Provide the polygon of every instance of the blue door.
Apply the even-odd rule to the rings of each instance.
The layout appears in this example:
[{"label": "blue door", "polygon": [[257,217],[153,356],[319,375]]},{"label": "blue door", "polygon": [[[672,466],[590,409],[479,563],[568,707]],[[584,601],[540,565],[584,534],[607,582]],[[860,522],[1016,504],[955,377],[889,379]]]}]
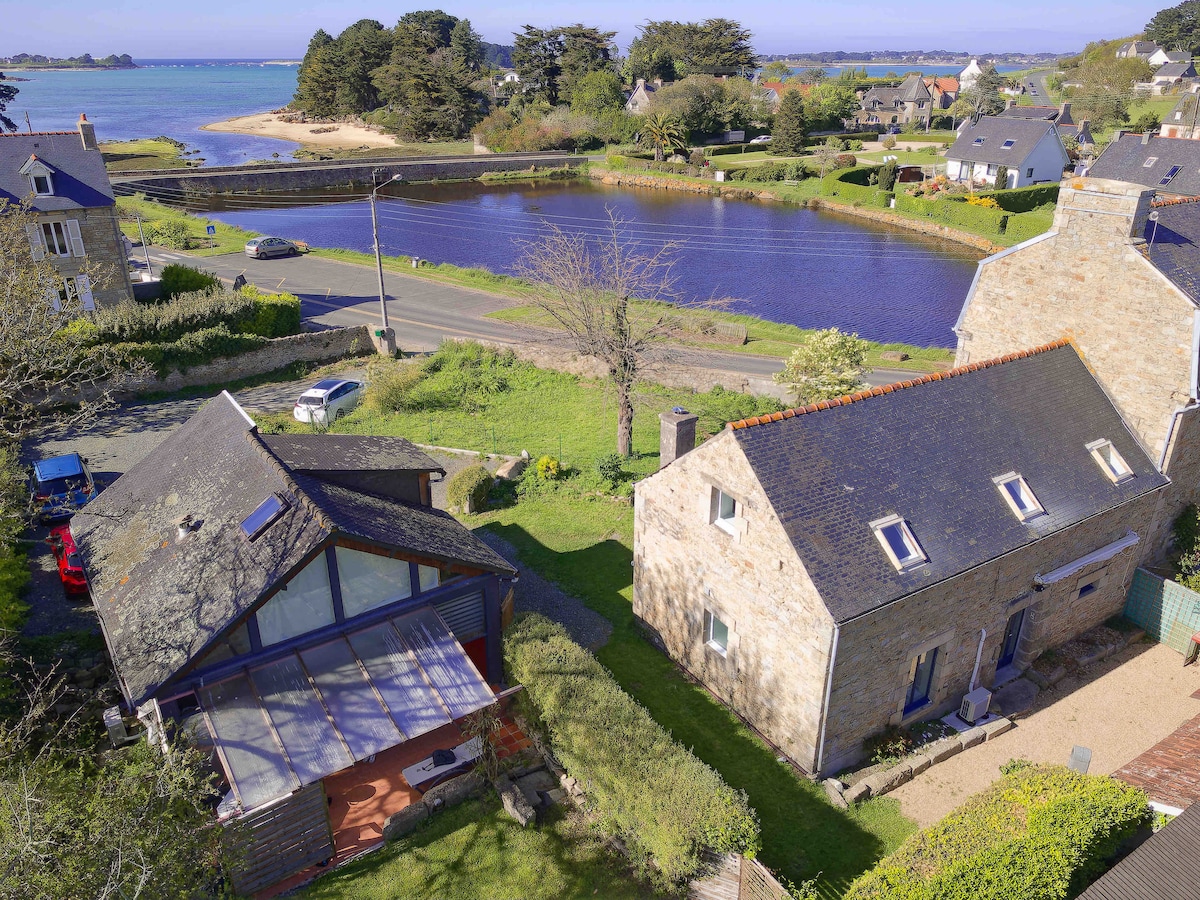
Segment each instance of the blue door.
[{"label": "blue door", "polygon": [[932,684],[932,679],[938,651],[934,648],[914,658],[912,670],[912,678],[908,691],[904,711],[907,714],[929,704]]},{"label": "blue door", "polygon": [[1016,655],[1025,614],[1025,610],[1023,609],[1010,616],[1007,624],[1000,658],[997,664],[997,670],[1012,664]]}]

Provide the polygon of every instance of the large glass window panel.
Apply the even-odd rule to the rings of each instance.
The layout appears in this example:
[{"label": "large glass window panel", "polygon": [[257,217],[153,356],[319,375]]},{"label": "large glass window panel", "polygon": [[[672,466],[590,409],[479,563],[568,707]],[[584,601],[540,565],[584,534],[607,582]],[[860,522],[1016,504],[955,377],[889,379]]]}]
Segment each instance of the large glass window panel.
[{"label": "large glass window panel", "polygon": [[297,655],[288,656],[268,665],[251,671],[251,679],[276,729],[294,771],[302,784],[309,784],[350,766],[353,762],[338,738],[316,693],[313,689]]},{"label": "large glass window panel", "polygon": [[289,581],[286,587],[260,608],[256,613],[261,641],[265,647],[331,624],[335,621],[328,569],[324,555],[321,554]]},{"label": "large glass window panel", "polygon": [[421,667],[449,709],[454,719],[488,705],[494,701],[494,696],[464,651],[432,608],[424,607],[416,611],[392,620]]},{"label": "large glass window panel", "polygon": [[223,753],[228,775],[236,788],[245,810],[252,809],[289,793],[301,785],[280,751],[267,719],[252,692],[249,681],[244,675],[199,690],[199,695],[213,725],[214,736]]},{"label": "large glass window panel", "polygon": [[905,712],[911,712],[928,704],[930,700],[933,674],[938,652],[935,648],[913,658],[912,677],[906,700]]},{"label": "large glass window panel", "polygon": [[351,618],[373,609],[410,597],[412,592],[409,562],[338,546],[335,551],[342,597],[343,612],[346,618]]},{"label": "large glass window panel", "polygon": [[333,719],[356,760],[360,760],[400,743],[403,739],[372,689],[345,639],[340,639],[299,652]]},{"label": "large glass window panel", "polygon": [[349,641],[387,705],[394,719],[406,737],[411,738],[434,729],[451,721],[442,706],[436,693],[425,680],[415,660],[396,631],[388,621],[349,635]]},{"label": "large glass window panel", "polygon": [[419,584],[421,592],[432,590],[438,587],[440,583],[440,572],[438,568],[418,565],[419,580]]}]

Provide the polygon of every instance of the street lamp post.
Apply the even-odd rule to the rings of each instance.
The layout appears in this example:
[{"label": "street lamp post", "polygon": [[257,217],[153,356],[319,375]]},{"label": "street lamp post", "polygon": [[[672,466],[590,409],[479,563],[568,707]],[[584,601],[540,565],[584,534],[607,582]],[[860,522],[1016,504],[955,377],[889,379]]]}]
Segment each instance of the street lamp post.
[{"label": "street lamp post", "polygon": [[384,277],[380,249],[376,206],[377,192],[385,185],[400,179],[401,175],[396,174],[382,184],[375,186],[369,196],[372,224],[374,254],[378,278],[379,298],[382,326],[376,333],[378,351],[385,355],[394,355],[396,347],[394,331],[390,328],[386,304]]}]

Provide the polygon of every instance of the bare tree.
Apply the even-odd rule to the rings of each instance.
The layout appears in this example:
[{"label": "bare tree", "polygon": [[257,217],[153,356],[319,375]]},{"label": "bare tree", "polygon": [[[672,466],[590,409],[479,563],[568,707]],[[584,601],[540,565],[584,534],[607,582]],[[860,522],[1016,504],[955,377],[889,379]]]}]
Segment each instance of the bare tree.
[{"label": "bare tree", "polygon": [[[112,391],[147,368],[112,347],[94,346],[87,328],[72,324],[86,317],[80,297],[68,289],[49,258],[34,259],[28,229],[38,227],[37,219],[27,203],[12,203],[0,198],[0,398],[0,440],[20,438],[38,424],[54,417],[64,423],[76,423],[112,403]],[[85,258],[83,272],[94,287],[103,283],[108,273]]]},{"label": "bare tree", "polygon": [[676,247],[672,243],[645,248],[629,236],[622,221],[609,210],[609,221],[601,233],[568,233],[553,225],[544,238],[526,243],[522,259],[517,264],[518,272],[532,283],[531,303],[549,315],[567,334],[579,354],[596,359],[605,366],[616,390],[618,413],[617,453],[630,456],[634,413],[632,391],[646,370],[654,350],[679,331],[678,318],[668,306],[646,301],[677,301],[672,272]]}]

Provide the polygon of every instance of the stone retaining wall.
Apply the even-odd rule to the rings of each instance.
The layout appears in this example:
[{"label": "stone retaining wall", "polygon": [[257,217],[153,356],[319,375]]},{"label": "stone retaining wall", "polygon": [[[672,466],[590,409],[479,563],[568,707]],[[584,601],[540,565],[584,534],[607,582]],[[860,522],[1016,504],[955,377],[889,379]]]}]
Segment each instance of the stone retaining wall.
[{"label": "stone retaining wall", "polygon": [[176,370],[163,377],[138,382],[129,392],[175,391],[182,388],[225,384],[249,377],[276,371],[297,362],[324,363],[348,357],[372,354],[374,350],[369,328],[365,325],[347,328],[332,329],[272,339],[262,347],[234,357],[218,359],[206,364],[191,367],[184,371]]}]

